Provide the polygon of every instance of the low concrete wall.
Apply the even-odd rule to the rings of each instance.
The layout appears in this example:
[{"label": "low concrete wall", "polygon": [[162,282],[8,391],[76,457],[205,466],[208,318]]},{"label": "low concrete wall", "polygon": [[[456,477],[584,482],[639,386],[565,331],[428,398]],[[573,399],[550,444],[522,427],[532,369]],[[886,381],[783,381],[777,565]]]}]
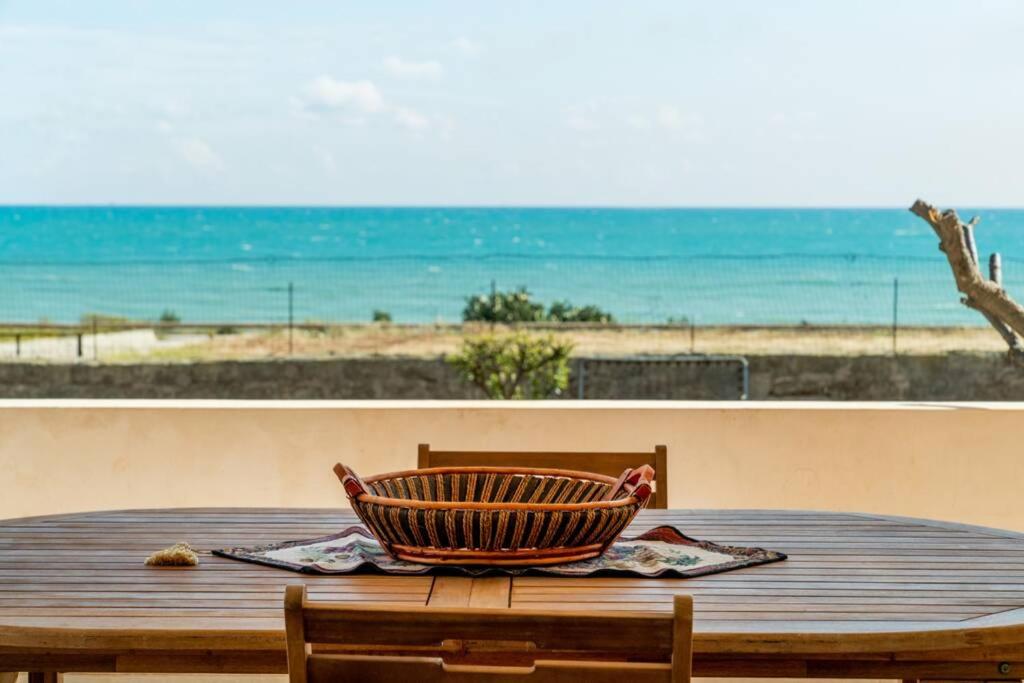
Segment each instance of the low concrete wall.
[{"label": "low concrete wall", "polygon": [[641,449],[665,442],[669,451],[669,506],[688,508],[774,508],[846,510],[926,517],[1024,530],[1019,484],[1024,478],[1020,438],[1024,404],[930,405],[804,403],[440,402],[0,401],[0,518],[98,509],[205,506],[343,506],[344,496],[330,469],[339,460],[366,474],[414,467],[418,441],[454,449],[572,450]]},{"label": "low concrete wall", "polygon": [[[228,398],[251,399],[475,399],[483,396],[464,381],[441,359],[403,358],[370,359],[231,361],[188,364],[74,365],[0,363],[0,398]],[[1024,370],[1009,365],[1002,354],[952,354],[931,356],[750,356],[751,398],[767,400],[797,399],[860,400],[959,400],[982,401],[1024,400]],[[600,396],[619,399],[675,398],[700,400],[738,398],[736,371],[721,367],[666,370],[655,366],[627,364],[602,366],[600,376],[591,377]],[[563,398],[577,397],[575,379]]]}]

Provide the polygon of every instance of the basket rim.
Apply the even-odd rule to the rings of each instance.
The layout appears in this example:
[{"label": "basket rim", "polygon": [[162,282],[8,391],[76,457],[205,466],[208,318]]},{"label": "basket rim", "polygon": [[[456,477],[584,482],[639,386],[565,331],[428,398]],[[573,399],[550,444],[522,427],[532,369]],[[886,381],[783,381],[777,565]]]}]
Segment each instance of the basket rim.
[{"label": "basket rim", "polygon": [[439,467],[403,470],[379,474],[363,478],[365,483],[374,483],[382,480],[424,475],[442,474],[485,473],[540,475],[558,476],[567,478],[584,479],[613,485],[617,483],[617,478],[596,473],[579,470],[571,470],[556,468],[509,467],[493,466],[446,466]]},{"label": "basket rim", "polygon": [[[643,504],[642,500],[632,493],[624,498],[570,503],[531,503],[421,500],[377,495],[366,491],[354,496],[349,495],[351,502],[363,504],[374,504],[395,508],[409,508],[430,510],[507,511],[543,512],[605,510]],[[379,474],[363,479],[363,483],[373,483],[388,479],[424,475],[447,474],[491,473],[559,476],[565,478],[594,481],[615,486],[619,481],[613,477],[591,472],[553,468],[546,468],[478,466],[449,466],[406,470]]]},{"label": "basket rim", "polygon": [[512,511],[524,511],[545,512],[613,509],[637,504],[642,502],[632,494],[624,498],[607,501],[593,501],[577,503],[546,504],[536,503],[516,503],[506,502],[500,503],[449,501],[427,501],[412,499],[384,497],[366,493],[355,496],[353,500],[363,504],[375,504],[391,507],[424,509]]}]

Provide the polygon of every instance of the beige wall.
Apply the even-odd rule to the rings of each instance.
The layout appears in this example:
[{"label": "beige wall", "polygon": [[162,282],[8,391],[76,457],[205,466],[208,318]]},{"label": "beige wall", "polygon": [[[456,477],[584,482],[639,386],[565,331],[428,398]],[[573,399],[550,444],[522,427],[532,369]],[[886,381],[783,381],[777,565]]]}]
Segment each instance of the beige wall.
[{"label": "beige wall", "polygon": [[0,401],[0,518],[97,509],[170,506],[343,506],[343,496],[330,468],[339,459],[365,474],[415,466],[416,443],[426,441],[440,448],[573,449],[642,449],[663,442],[670,448],[670,507],[785,508],[848,510],[918,516],[1024,530],[1024,507],[1020,503],[1020,485],[1024,480],[1024,404],[929,405],[806,403],[644,403],[312,402],[142,401]]}]

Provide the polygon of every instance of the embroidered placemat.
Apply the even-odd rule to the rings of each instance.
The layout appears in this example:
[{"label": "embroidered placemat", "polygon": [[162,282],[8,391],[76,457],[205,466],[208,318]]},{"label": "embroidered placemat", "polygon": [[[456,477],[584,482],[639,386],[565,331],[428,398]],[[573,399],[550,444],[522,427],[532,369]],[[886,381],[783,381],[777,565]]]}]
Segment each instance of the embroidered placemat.
[{"label": "embroidered placemat", "polygon": [[529,573],[562,576],[589,576],[597,574],[614,574],[647,577],[694,577],[783,560],[786,554],[759,548],[725,546],[691,538],[670,526],[660,526],[633,538],[621,538],[606,552],[598,558],[559,565],[538,567],[462,567],[425,565],[394,559],[387,554],[376,539],[362,526],[352,526],[335,535],[257,547],[214,550],[214,555],[311,574],[341,574],[367,572],[407,575],[435,573],[453,573],[475,576],[490,574],[520,575]]}]

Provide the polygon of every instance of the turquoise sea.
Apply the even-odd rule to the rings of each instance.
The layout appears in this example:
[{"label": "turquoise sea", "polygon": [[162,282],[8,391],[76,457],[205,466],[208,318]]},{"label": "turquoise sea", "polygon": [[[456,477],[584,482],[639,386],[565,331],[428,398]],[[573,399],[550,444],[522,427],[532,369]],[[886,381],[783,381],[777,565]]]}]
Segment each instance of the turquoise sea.
[{"label": "turquoise sea", "polygon": [[[389,312],[396,322],[458,321],[467,295],[524,286],[543,302],[566,298],[575,304],[598,304],[624,322],[657,323],[686,318],[701,324],[891,323],[895,282],[898,278],[898,314],[901,324],[984,324],[978,316],[961,305],[931,228],[904,209],[705,209],[68,207],[0,206],[0,322],[73,322],[90,312],[153,320],[169,309],[188,322],[279,322],[287,319],[287,290],[292,283],[296,321],[368,321],[374,308]],[[981,215],[977,241],[984,255],[995,249],[1003,253],[1006,284],[1024,295],[1024,210],[962,209],[961,216]]]}]

